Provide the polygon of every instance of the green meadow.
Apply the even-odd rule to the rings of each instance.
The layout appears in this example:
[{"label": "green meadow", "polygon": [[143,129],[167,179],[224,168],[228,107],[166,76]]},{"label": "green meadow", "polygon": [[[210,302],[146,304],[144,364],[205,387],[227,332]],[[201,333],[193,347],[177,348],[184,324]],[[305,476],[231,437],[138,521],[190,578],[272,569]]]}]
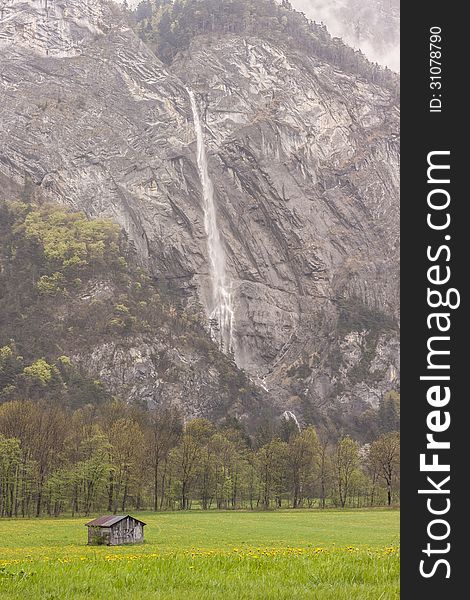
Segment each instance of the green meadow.
[{"label": "green meadow", "polygon": [[375,600],[399,599],[399,512],[391,510],[354,510],[348,511],[286,510],[274,512],[245,512],[193,511],[173,513],[136,513],[135,516],[146,522],[145,543],[141,545],[114,547],[87,546],[86,518],[30,519],[0,520],[0,599],[79,600],[83,599],[176,600],[290,600],[294,599]]}]

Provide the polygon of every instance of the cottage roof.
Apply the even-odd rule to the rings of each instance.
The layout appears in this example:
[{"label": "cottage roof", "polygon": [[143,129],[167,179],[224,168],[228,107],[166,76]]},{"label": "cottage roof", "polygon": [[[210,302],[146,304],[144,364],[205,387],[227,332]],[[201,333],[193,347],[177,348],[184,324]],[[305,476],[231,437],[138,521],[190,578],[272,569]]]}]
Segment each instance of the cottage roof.
[{"label": "cottage roof", "polygon": [[86,526],[91,527],[89,526],[96,527],[110,527],[115,524],[128,517],[145,525],[146,523],[129,515],[104,515],[93,520],[85,524]]}]

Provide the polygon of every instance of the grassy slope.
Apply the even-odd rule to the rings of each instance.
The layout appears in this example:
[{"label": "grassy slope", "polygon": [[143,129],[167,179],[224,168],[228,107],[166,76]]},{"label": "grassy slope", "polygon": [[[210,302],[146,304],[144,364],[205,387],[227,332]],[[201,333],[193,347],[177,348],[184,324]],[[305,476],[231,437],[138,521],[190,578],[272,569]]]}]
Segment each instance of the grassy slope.
[{"label": "grassy slope", "polygon": [[0,598],[18,599],[27,597],[50,599],[80,598],[179,599],[278,599],[303,598],[347,600],[358,598],[381,600],[398,598],[398,531],[399,513],[394,511],[295,511],[268,513],[215,512],[141,514],[147,523],[145,544],[141,546],[111,548],[86,546],[85,519],[0,521]]}]

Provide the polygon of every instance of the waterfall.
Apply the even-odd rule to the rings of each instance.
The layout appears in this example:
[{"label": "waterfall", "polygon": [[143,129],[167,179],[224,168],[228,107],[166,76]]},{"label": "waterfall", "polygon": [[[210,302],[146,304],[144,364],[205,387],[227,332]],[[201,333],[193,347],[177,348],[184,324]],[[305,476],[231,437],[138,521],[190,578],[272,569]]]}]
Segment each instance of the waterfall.
[{"label": "waterfall", "polygon": [[195,96],[192,90],[188,89],[197,141],[197,163],[203,194],[203,202],[204,222],[207,239],[207,244],[212,292],[212,300],[209,309],[209,318],[211,326],[211,334],[213,338],[224,352],[229,353],[234,351],[234,314],[230,287],[227,283],[227,279],[225,259],[225,253],[218,228],[213,184],[209,174],[202,125]]},{"label": "waterfall", "polygon": [[286,410],[282,413],[281,418],[287,421],[293,421],[299,432],[300,430],[301,432],[301,428],[297,418],[295,414],[291,411]]}]

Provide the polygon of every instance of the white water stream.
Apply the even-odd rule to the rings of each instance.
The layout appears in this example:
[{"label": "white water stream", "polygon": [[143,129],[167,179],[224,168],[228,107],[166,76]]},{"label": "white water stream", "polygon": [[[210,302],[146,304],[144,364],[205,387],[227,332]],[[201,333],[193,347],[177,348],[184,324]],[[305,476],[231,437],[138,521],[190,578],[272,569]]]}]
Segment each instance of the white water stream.
[{"label": "white water stream", "polygon": [[187,89],[190,98],[197,141],[197,163],[203,194],[203,201],[204,223],[207,236],[207,244],[212,292],[211,306],[209,308],[209,317],[211,325],[211,335],[225,353],[234,352],[234,313],[231,294],[226,271],[225,252],[218,227],[213,184],[209,174],[202,125],[195,96],[192,90]]},{"label": "white water stream", "polygon": [[287,421],[288,421],[292,420],[299,431],[301,431],[301,429],[300,425],[296,416],[292,411],[287,410],[282,413],[281,418]]}]

